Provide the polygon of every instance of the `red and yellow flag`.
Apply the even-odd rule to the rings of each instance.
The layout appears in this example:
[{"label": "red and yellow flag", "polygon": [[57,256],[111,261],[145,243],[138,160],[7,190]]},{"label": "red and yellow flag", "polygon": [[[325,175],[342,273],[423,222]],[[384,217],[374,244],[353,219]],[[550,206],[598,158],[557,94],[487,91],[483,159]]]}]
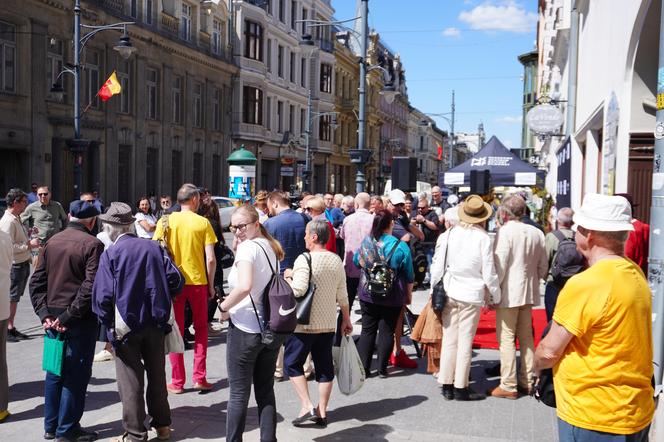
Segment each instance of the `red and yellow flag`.
[{"label": "red and yellow flag", "polygon": [[105,102],[113,96],[113,95],[121,93],[122,89],[121,85],[118,81],[115,70],[113,72],[100,89],[97,94],[101,99],[101,100]]},{"label": "red and yellow flag", "polygon": [[441,145],[442,144],[437,143],[437,160],[442,160],[443,154],[443,149]]}]

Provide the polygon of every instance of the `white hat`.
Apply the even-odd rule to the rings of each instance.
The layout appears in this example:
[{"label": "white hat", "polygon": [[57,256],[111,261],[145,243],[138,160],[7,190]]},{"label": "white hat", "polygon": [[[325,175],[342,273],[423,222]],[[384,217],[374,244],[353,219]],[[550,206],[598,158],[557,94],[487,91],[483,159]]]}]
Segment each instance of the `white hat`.
[{"label": "white hat", "polygon": [[450,194],[447,199],[447,203],[453,206],[457,205],[459,201],[459,199],[457,195],[455,194]]},{"label": "white hat", "polygon": [[394,189],[389,192],[389,200],[392,205],[403,204],[405,204],[405,193],[402,191],[398,189]]},{"label": "white hat", "polygon": [[584,198],[582,205],[579,210],[574,212],[573,219],[575,225],[579,225],[589,230],[600,231],[633,231],[631,207],[628,201],[624,197],[599,194],[587,194]]}]

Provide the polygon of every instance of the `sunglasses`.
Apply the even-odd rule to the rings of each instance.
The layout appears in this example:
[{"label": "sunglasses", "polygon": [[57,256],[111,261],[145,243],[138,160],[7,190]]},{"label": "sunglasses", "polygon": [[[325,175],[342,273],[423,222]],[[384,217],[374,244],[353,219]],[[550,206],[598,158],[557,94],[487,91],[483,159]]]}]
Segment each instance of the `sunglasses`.
[{"label": "sunglasses", "polygon": [[305,206],[304,211],[308,211],[306,212],[313,210],[311,207],[306,207]]},{"label": "sunglasses", "polygon": [[239,231],[241,232],[245,230],[248,225],[253,224],[251,223],[247,223],[243,224],[235,225],[230,225],[229,228],[232,233],[235,233]]},{"label": "sunglasses", "polygon": [[425,210],[428,208],[426,207],[419,207],[416,209],[421,210]]},{"label": "sunglasses", "polygon": [[38,193],[38,196],[47,196],[50,194],[48,193]]}]

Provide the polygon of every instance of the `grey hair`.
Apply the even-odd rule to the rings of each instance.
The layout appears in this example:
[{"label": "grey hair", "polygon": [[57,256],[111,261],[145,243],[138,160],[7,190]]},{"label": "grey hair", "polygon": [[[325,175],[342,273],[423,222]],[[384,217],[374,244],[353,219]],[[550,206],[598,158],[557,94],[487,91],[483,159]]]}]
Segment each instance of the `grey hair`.
[{"label": "grey hair", "polygon": [[324,219],[316,219],[309,222],[306,227],[308,234],[317,234],[317,243],[321,245],[325,245],[329,240],[330,235],[329,231],[328,222]]},{"label": "grey hair", "polygon": [[571,226],[573,223],[573,215],[574,213],[572,209],[568,207],[564,207],[559,210],[557,216],[558,223],[565,226]]},{"label": "grey hair", "polygon": [[103,225],[103,231],[107,233],[111,241],[115,242],[118,237],[123,234],[128,233],[134,233],[134,223],[125,225],[115,224],[104,222]]},{"label": "grey hair", "polygon": [[198,188],[194,184],[186,183],[178,190],[177,195],[177,200],[179,204],[185,203],[189,201],[193,198],[200,195]]},{"label": "grey hair", "polygon": [[349,195],[342,197],[342,203],[346,202],[345,203],[350,205],[354,204],[354,197],[350,195]]},{"label": "grey hair", "polygon": [[97,217],[93,217],[85,218],[81,219],[70,215],[69,217],[69,221],[72,222],[88,223],[95,219]]}]

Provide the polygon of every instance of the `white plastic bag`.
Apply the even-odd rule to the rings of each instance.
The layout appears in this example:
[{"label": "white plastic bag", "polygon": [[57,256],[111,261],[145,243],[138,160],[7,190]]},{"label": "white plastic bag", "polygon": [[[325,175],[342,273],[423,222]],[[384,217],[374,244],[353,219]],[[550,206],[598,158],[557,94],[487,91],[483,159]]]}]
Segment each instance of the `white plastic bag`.
[{"label": "white plastic bag", "polygon": [[184,353],[184,342],[181,333],[177,324],[174,317],[174,310],[172,306],[171,307],[170,317],[168,321],[172,328],[171,332],[165,335],[164,346],[165,344],[165,353]]},{"label": "white plastic bag", "polygon": [[337,383],[342,394],[350,395],[358,391],[363,385],[365,378],[365,372],[354,342],[351,336],[342,336],[336,367]]}]

